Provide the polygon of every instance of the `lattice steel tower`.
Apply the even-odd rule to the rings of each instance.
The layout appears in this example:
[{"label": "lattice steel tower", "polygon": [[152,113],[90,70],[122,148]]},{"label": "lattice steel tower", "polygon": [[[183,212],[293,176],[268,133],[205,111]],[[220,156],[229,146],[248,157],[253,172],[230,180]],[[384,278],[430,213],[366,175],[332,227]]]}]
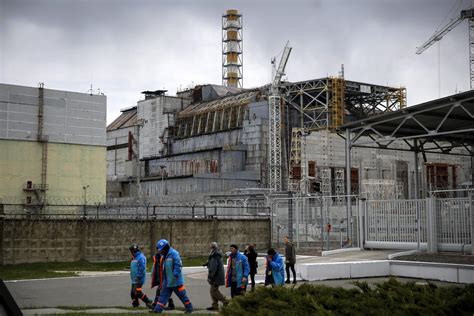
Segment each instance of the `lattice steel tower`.
[{"label": "lattice steel tower", "polygon": [[222,17],[222,85],[232,87],[243,88],[243,44],[242,21],[242,16],[238,10],[227,10],[225,14]]}]

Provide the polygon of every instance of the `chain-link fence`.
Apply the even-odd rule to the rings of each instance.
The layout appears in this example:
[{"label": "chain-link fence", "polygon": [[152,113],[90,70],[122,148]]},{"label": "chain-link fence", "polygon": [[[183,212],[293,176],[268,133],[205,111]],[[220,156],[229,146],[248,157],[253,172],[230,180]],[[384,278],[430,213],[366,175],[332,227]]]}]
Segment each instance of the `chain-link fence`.
[{"label": "chain-link fence", "polygon": [[272,212],[272,241],[273,245],[279,248],[282,244],[283,237],[288,236],[298,248],[309,248],[320,251],[330,250],[356,246],[358,245],[358,200],[357,196],[330,196],[308,195],[298,195],[300,196],[276,197],[271,197],[269,201]]},{"label": "chain-link fence", "polygon": [[147,204],[143,205],[130,203],[126,204],[116,204],[116,205],[96,203],[95,205],[35,205],[13,204],[0,204],[0,215],[9,218],[23,218],[27,217],[46,218],[74,218],[105,219],[166,219],[213,218],[230,219],[234,218],[238,219],[245,218],[268,218],[270,214],[269,208],[263,207],[239,206],[218,206],[196,205],[155,205]]}]

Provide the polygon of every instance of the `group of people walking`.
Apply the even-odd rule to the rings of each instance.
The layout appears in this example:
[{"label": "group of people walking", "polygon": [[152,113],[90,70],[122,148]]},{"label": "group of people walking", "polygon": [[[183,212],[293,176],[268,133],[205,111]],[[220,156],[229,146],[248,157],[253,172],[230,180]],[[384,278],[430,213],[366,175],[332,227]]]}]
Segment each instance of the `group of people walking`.
[{"label": "group of people walking", "polygon": [[[142,288],[145,282],[146,268],[146,258],[138,246],[134,244],[129,248],[132,256],[130,271],[132,285],[131,290],[132,305],[137,308],[141,299],[154,313],[160,313],[164,310],[174,309],[174,302],[171,297],[173,292],[185,306],[185,313],[193,312],[193,306],[187,295],[182,272],[182,262],[178,251],[172,248],[166,239],[160,239],[156,245],[156,253],[153,257],[153,266],[151,276],[151,287],[157,287],[155,299],[150,299],[143,293]],[[208,260],[204,265],[208,268],[208,275],[207,280],[210,285],[210,293],[212,304],[207,310],[219,310],[219,301],[226,305],[230,302],[219,290],[219,287],[224,285],[230,288],[232,298],[236,296],[245,294],[250,279],[250,284],[252,291],[255,287],[255,276],[257,272],[258,264],[257,259],[258,255],[255,249],[255,245],[247,245],[244,252],[240,252],[237,245],[232,244],[228,253],[227,268],[225,272],[223,262],[224,254],[216,242],[211,242]],[[281,255],[271,247],[267,252],[265,274],[265,285],[283,285],[285,281],[285,264]],[[296,274],[294,266],[296,261],[295,249],[289,238],[285,236],[286,283],[290,283],[289,274],[289,268],[293,273],[293,283],[296,284]]]}]

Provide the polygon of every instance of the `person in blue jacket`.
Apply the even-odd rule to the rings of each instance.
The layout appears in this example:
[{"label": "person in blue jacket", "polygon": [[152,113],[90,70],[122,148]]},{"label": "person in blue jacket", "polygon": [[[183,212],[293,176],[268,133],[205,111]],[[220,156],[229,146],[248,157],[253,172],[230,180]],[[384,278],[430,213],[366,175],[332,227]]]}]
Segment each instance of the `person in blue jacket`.
[{"label": "person in blue jacket", "polygon": [[[162,272],[160,269],[160,264],[161,256],[159,251],[157,248],[157,251],[153,257],[153,263],[151,275],[151,288],[155,287],[156,286],[157,287],[154,301],[152,305],[153,309],[154,309],[159,299],[162,286],[161,281],[162,283]],[[164,309],[167,310],[174,310],[175,308],[174,302],[172,298],[170,297],[168,304]]]},{"label": "person in blue jacket", "polygon": [[226,287],[230,287],[231,291],[231,297],[242,295],[245,293],[247,285],[250,268],[247,257],[238,251],[238,246],[234,244],[230,246],[230,254],[227,262],[226,283]]},{"label": "person in blue jacket", "polygon": [[280,285],[284,285],[285,275],[285,269],[283,259],[278,252],[277,252],[272,248],[270,248],[267,253],[267,258],[266,256],[267,264],[266,275],[270,275],[269,281],[265,285],[269,284]]},{"label": "person in blue jacket", "polygon": [[149,309],[152,305],[152,300],[147,297],[142,291],[142,287],[145,282],[146,276],[146,258],[137,245],[133,243],[129,249],[132,255],[130,266],[131,286],[131,291],[132,307],[139,307],[139,300],[142,300]]},{"label": "person in blue jacket", "polygon": [[156,247],[160,254],[159,273],[161,281],[160,280],[161,287],[159,299],[152,312],[161,313],[165,308],[166,303],[168,303],[170,296],[174,292],[185,306],[186,313],[191,313],[193,310],[193,306],[188,297],[184,285],[184,281],[182,273],[182,262],[178,251],[170,247],[169,243],[166,239],[162,239],[157,242]]}]

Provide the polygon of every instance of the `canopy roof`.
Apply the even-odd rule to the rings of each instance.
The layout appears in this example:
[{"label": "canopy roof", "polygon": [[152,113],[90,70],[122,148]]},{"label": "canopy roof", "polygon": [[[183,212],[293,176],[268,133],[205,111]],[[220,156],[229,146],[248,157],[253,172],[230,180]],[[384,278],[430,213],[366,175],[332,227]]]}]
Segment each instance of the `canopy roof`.
[{"label": "canopy roof", "polygon": [[[413,106],[375,116],[342,125],[339,130],[349,130],[352,135],[350,141],[350,147],[366,147],[401,150],[392,146],[397,139],[403,141],[409,146],[410,150],[448,154],[473,155],[474,137],[474,91],[465,92],[434,100]],[[462,147],[468,151],[452,151],[452,149]]]}]

